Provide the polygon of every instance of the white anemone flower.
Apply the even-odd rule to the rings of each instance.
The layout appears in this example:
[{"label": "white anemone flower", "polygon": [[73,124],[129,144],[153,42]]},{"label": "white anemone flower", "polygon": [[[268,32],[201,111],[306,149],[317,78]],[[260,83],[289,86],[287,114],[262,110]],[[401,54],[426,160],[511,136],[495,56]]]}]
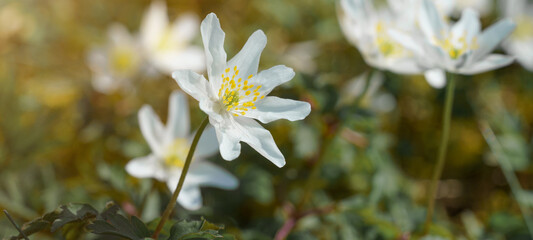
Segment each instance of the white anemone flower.
[{"label": "white anemone flower", "polygon": [[505,16],[513,19],[517,23],[517,28],[510,37],[510,38],[503,43],[504,50],[517,58],[517,60],[522,66],[530,71],[533,71],[533,4],[529,3],[525,0],[508,0],[506,1],[502,1]]},{"label": "white anemone flower", "polygon": [[92,84],[95,90],[104,93],[110,93],[119,90],[123,90],[131,87],[130,81],[135,75],[139,73],[142,63],[142,57],[140,53],[140,47],[135,37],[133,37],[123,25],[117,24],[112,24],[108,30],[108,44],[104,47],[91,50],[88,55],[88,67],[92,70],[93,74]]},{"label": "white anemone flower", "polygon": [[[126,169],[129,174],[138,178],[153,178],[167,183],[168,188],[172,191],[176,188],[194,135],[189,135],[190,129],[190,121],[187,100],[184,94],[174,91],[171,96],[169,102],[169,112],[166,126],[164,126],[159,118],[151,107],[147,105],[143,106],[139,112],[139,120],[141,131],[152,151],[148,156],[133,159],[126,165]],[[202,207],[201,186],[214,187],[230,190],[238,187],[238,181],[235,177],[225,170],[203,159],[217,153],[218,147],[214,129],[207,128],[200,139],[180,194],[177,200],[185,209],[196,210]]]},{"label": "white anemone flower", "polygon": [[426,78],[437,79],[433,81],[439,82],[445,80],[445,71],[453,73],[468,75],[472,75],[481,73],[509,65],[514,61],[513,57],[499,54],[490,54],[515,28],[515,24],[509,19],[502,19],[481,33],[481,26],[477,12],[471,9],[464,10],[459,21],[451,26],[447,22],[443,16],[438,11],[432,0],[424,0],[420,7],[420,11],[418,15],[418,22],[422,35],[412,35],[398,31],[392,30],[391,35],[403,45],[414,53],[417,57],[419,65],[427,70],[425,74]]},{"label": "white anemone flower", "polygon": [[281,167],[285,165],[285,158],[277,146],[270,132],[253,119],[266,123],[280,119],[287,119],[291,121],[304,119],[310,112],[311,108],[309,103],[270,96],[266,97],[275,87],[292,79],[295,74],[291,68],[281,65],[257,73],[261,53],[266,45],[267,40],[265,34],[260,30],[253,33],[239,53],[229,61],[226,60],[226,53],[223,46],[225,35],[215,14],[211,12],[203,21],[201,25],[201,33],[206,53],[208,81],[201,75],[189,70],[180,70],[173,73],[173,77],[177,82],[180,88],[199,101],[200,108],[209,115],[209,122],[215,127],[221,155],[226,160],[232,160],[238,157],[241,151],[241,141],[246,143],[277,166]]},{"label": "white anemone flower", "polygon": [[400,14],[395,12],[395,6],[375,8],[371,1],[365,0],[340,0],[339,22],[347,40],[358,48],[367,64],[382,70],[387,70],[401,74],[420,74],[422,71],[417,64],[410,50],[405,48],[389,35],[389,29],[400,28],[405,31],[411,31],[415,26],[414,21],[407,20],[408,14]]},{"label": "white anemone flower", "polygon": [[140,28],[140,39],[147,58],[154,67],[165,74],[169,74],[178,69],[192,69],[196,71],[203,71],[205,68],[205,63],[203,51],[200,47],[191,45],[191,41],[198,35],[199,19],[195,14],[190,13],[184,14],[179,17],[171,24],[169,22],[166,5],[164,1],[155,0],[150,6],[145,13]]}]

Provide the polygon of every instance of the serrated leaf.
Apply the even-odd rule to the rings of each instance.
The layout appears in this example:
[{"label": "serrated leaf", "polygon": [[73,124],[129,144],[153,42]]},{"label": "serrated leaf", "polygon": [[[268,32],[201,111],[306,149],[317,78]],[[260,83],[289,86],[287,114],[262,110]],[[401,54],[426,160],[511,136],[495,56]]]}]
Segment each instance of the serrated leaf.
[{"label": "serrated leaf", "polygon": [[99,218],[87,227],[91,232],[98,235],[111,236],[117,236],[133,240],[142,240],[146,238],[151,236],[151,233],[142,221],[135,217],[134,216],[129,219],[118,213],[119,208],[118,205],[112,204],[108,204],[107,208],[100,214]]},{"label": "serrated leaf", "polygon": [[210,223],[205,220],[199,221],[185,221],[185,220],[177,223],[172,226],[168,240],[174,240],[195,239],[199,238],[204,239],[217,239],[225,237],[217,232],[223,229],[223,226]]},{"label": "serrated leaf", "polygon": [[216,230],[214,231],[222,230],[224,229],[224,225],[220,225],[214,224],[209,222],[204,219],[202,219],[203,221],[201,228],[202,231],[211,230]]},{"label": "serrated leaf", "polygon": [[[99,213],[91,206],[87,204],[67,204],[59,207],[55,210],[51,212],[47,213],[41,217],[24,224],[22,228],[23,233],[28,236],[40,231],[48,230],[54,232],[58,229],[69,223],[79,222],[85,224],[90,220],[95,218]],[[20,233],[18,236],[14,236],[10,237],[11,240],[22,239],[23,237]]]}]

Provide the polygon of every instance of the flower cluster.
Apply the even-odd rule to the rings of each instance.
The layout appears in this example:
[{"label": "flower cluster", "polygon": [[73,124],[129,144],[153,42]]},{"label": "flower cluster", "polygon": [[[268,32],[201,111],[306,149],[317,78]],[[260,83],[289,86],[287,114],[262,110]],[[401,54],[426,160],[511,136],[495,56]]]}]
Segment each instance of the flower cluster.
[{"label": "flower cluster", "polygon": [[[239,182],[231,174],[202,159],[219,151],[224,159],[233,160],[240,155],[241,141],[245,142],[280,168],[285,165],[285,158],[276,145],[270,132],[257,123],[254,119],[267,123],[278,119],[301,120],[311,112],[310,103],[267,96],[276,86],[293,79],[294,70],[282,65],[257,73],[260,55],[266,44],[266,35],[260,30],[253,33],[241,51],[227,63],[223,46],[225,35],[215,14],[210,13],[200,25],[206,53],[209,82],[202,76],[190,70],[177,70],[172,75],[183,90],[200,102],[200,108],[209,115],[209,122],[215,127],[205,130],[199,142],[198,152],[183,183],[183,189],[177,200],[185,208],[193,210],[200,208],[202,204],[199,186],[212,186],[225,189],[235,189]],[[187,102],[184,95],[175,91],[170,98],[168,120],[165,128],[150,106],[144,106],[139,112],[139,121],[142,132],[152,151],[151,155],[134,159],[127,164],[126,169],[132,176],[143,178],[152,177],[166,182],[171,191],[177,187],[182,174],[187,174],[186,159],[189,154],[194,154],[191,144],[192,140],[188,135],[190,124]]]},{"label": "flower cluster", "polygon": [[150,74],[156,71],[164,74],[168,74],[177,69],[192,69],[202,72],[205,68],[204,54],[200,47],[190,45],[192,40],[198,35],[199,18],[195,15],[190,13],[183,14],[170,24],[165,2],[156,0],[149,7],[145,13],[141,23],[139,34],[131,35],[124,26],[118,23],[113,24],[108,31],[108,42],[106,46],[93,49],[88,55],[88,64],[93,73],[93,85],[96,90],[103,93],[109,93],[121,89],[126,89],[131,86],[131,81],[142,72]]},{"label": "flower cluster", "polygon": [[462,74],[476,74],[505,66],[513,62],[513,57],[496,54],[490,54],[514,29],[515,25],[511,20],[507,19],[502,20],[482,32],[478,11],[471,8],[464,9],[458,22],[451,24],[448,15],[450,6],[457,6],[449,2],[428,0],[411,0],[389,1],[388,7],[383,7],[376,10],[371,1],[357,0],[341,0],[341,8],[340,21],[348,40],[355,44],[361,52],[367,63],[377,68],[403,74],[415,74],[424,73],[429,83],[436,88],[443,87],[445,83],[445,71]]},{"label": "flower cluster", "polygon": [[[166,182],[169,189],[173,191],[176,187],[180,178],[191,143],[193,137],[189,135],[190,129],[190,122],[187,98],[181,93],[175,90],[170,97],[168,119],[165,127],[150,106],[146,105],[141,108],[138,115],[141,131],[152,151],[150,155],[133,159],[126,166],[127,172],[134,177],[143,178],[152,178]],[[182,191],[177,200],[184,208],[191,210],[199,209],[202,205],[202,200],[199,187],[204,186],[218,187],[224,189],[235,189],[238,185],[238,179],[226,171],[204,159],[218,153],[218,145],[214,129],[208,127],[200,139],[199,145],[189,171]]]}]

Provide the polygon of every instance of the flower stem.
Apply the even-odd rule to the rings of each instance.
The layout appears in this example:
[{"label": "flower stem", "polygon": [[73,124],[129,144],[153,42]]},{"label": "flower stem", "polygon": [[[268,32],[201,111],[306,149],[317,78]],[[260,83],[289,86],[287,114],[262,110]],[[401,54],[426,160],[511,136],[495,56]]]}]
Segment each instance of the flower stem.
[{"label": "flower stem", "polygon": [[8,217],[8,219],[17,230],[20,234],[20,236],[22,236],[25,240],[29,240],[29,239],[21,229],[15,222],[11,216],[8,212],[7,210],[3,210],[4,214]]},{"label": "flower stem", "polygon": [[428,212],[426,218],[424,229],[425,232],[428,232],[431,224],[434,211],[435,202],[437,189],[438,187],[438,182],[441,177],[445,162],[448,143],[450,126],[452,111],[454,95],[455,84],[455,80],[452,74],[449,74],[445,102],[445,106],[443,120],[443,128],[441,142],[439,148],[438,156],[437,165],[434,170],[429,192],[428,207]]},{"label": "flower stem", "polygon": [[178,184],[168,204],[158,225],[157,226],[155,231],[151,237],[156,240],[163,227],[165,223],[171,214],[173,210],[183,185],[193,157],[196,148],[199,141],[200,137],[205,129],[209,121],[209,117],[206,117],[201,124],[198,130],[195,135],[187,156]]}]

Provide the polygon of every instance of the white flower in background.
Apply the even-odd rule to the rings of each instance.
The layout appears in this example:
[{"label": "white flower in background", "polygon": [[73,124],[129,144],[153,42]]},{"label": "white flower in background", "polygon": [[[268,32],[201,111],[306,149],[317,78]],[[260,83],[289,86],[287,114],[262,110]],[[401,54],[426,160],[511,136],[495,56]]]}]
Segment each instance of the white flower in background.
[{"label": "white flower in background", "polygon": [[512,18],[518,26],[509,39],[504,42],[503,47],[508,53],[516,57],[518,62],[524,67],[530,71],[533,71],[533,4],[529,3],[525,0],[507,0],[502,2],[505,17]]},{"label": "white flower in background", "polygon": [[201,32],[206,53],[208,81],[201,75],[189,70],[180,70],[173,73],[173,77],[181,88],[198,101],[202,110],[208,114],[210,123],[215,127],[221,154],[224,159],[232,160],[240,156],[241,146],[241,141],[246,143],[277,166],[281,167],[285,165],[284,157],[276,145],[272,135],[258,123],[254,119],[267,123],[278,119],[301,120],[309,114],[311,109],[309,103],[274,97],[266,97],[275,87],[292,79],[295,74],[291,68],[281,65],[257,73],[260,55],[266,44],[267,40],[265,34],[260,30],[253,33],[239,53],[228,62],[226,60],[226,54],[223,46],[225,35],[215,14],[211,12],[203,21],[201,25]]},{"label": "white flower in background", "polygon": [[458,74],[473,75],[499,68],[513,63],[513,57],[499,54],[491,54],[501,41],[505,39],[514,29],[515,25],[511,20],[507,19],[501,20],[481,33],[481,26],[477,12],[471,9],[464,10],[460,20],[450,27],[444,17],[440,15],[434,3],[430,0],[424,0],[421,6],[420,10],[418,23],[422,32],[422,36],[409,34],[394,30],[389,33],[400,43],[413,52],[417,57],[419,65],[427,70],[425,74],[427,78],[432,79],[436,82],[443,82],[445,79],[445,71]]},{"label": "white flower in background", "polygon": [[314,58],[319,54],[318,49],[317,42],[313,41],[306,41],[292,44],[287,47],[282,58],[283,62],[293,67],[296,71],[304,73],[311,74],[315,72],[317,67]]},{"label": "white flower in background", "polygon": [[393,95],[381,89],[385,79],[383,73],[379,72],[375,72],[371,75],[369,80],[367,80],[369,72],[362,74],[348,81],[341,91],[341,98],[339,102],[341,104],[348,104],[352,103],[363,94],[360,104],[365,105],[379,113],[386,113],[392,111],[396,105],[396,100]]},{"label": "white flower in background", "polygon": [[[493,7],[492,0],[433,0],[438,7],[443,7],[440,9],[443,9],[445,14],[449,16],[452,15],[457,16],[461,14],[464,10],[469,8],[474,10],[478,12],[479,14],[483,16],[487,15],[491,13]],[[515,1],[513,0],[505,0],[508,1]]]},{"label": "white flower in background", "polygon": [[112,24],[108,30],[108,44],[104,47],[91,50],[88,55],[88,65],[93,73],[92,83],[95,90],[104,93],[109,93],[121,89],[127,88],[131,86],[130,80],[140,71],[142,60],[140,53],[140,46],[136,40],[123,25],[117,24]]},{"label": "white flower in background", "polygon": [[[417,19],[418,11],[416,11],[421,4],[421,0],[389,0],[387,6],[382,6],[376,10],[371,1],[363,0],[341,0],[341,12],[339,16],[341,28],[349,41],[358,48],[367,64],[381,70],[388,70],[395,73],[402,74],[421,74],[426,71],[418,64],[414,54],[410,49],[405,47],[396,39],[390,35],[390,31],[400,31],[404,33],[414,35],[419,34]],[[431,86],[439,89],[445,85],[445,80],[432,77],[432,73],[428,73],[425,78]]]},{"label": "white flower in background", "polygon": [[[166,182],[171,192],[176,188],[194,135],[189,135],[190,129],[190,122],[188,106],[186,96],[176,91],[171,94],[169,102],[169,113],[166,127],[159,118],[151,107],[147,105],[143,106],[139,112],[139,120],[141,131],[152,151],[150,155],[133,159],[126,165],[126,169],[129,174],[138,178],[152,178]],[[200,139],[180,194],[177,200],[185,209],[196,210],[202,206],[202,200],[200,186],[218,187],[224,189],[235,189],[238,185],[238,180],[228,172],[204,159],[217,153],[218,145],[213,127],[206,129]]]},{"label": "white flower in background", "polygon": [[[393,12],[394,8],[388,7],[381,7],[376,9],[372,2],[367,0],[341,0],[340,5],[339,21],[342,29],[349,42],[350,42],[358,48],[367,64],[382,70],[389,70],[396,73],[403,74],[420,74],[421,70],[417,64],[410,50],[405,48],[389,36],[388,29],[400,28],[405,31],[410,31],[415,27],[414,22],[402,17],[409,14],[400,15]],[[404,11],[410,10],[404,7]]]},{"label": "white flower in background", "polygon": [[166,74],[169,74],[178,69],[192,69],[196,71],[203,71],[205,67],[204,53],[200,47],[190,45],[191,41],[198,35],[199,20],[197,16],[193,14],[183,14],[171,24],[169,22],[166,5],[164,1],[157,0],[153,2],[145,13],[140,28],[140,39],[146,56],[152,65],[160,71]]}]

